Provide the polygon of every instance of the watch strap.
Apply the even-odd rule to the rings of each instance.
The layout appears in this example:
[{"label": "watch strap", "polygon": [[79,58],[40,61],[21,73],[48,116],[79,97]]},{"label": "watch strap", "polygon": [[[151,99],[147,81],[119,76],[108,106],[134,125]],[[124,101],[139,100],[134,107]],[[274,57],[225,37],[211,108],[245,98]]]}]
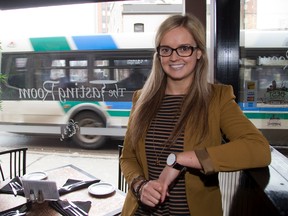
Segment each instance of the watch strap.
[{"label": "watch strap", "polygon": [[184,170],[186,167],[178,163],[176,163],[172,166],[175,170],[176,169],[180,171]]}]

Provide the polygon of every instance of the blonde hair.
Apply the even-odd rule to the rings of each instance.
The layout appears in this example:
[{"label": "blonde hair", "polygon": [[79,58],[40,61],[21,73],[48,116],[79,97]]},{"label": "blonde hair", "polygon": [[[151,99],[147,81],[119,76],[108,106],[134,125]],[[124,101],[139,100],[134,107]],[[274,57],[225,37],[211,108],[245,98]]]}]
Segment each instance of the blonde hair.
[{"label": "blonde hair", "polygon": [[[194,126],[195,132],[200,133],[200,137],[199,142],[204,139],[208,132],[208,107],[210,99],[210,86],[207,80],[208,68],[208,61],[205,43],[205,33],[204,28],[200,21],[193,15],[174,15],[169,17],[160,25],[155,38],[155,49],[159,46],[164,35],[171,30],[178,27],[183,27],[188,30],[194,39],[199,50],[201,50],[202,54],[201,58],[197,62],[195,68],[193,81],[185,97],[184,97],[180,116],[177,124],[173,132],[167,142],[173,143],[181,133],[188,120]],[[166,75],[162,68],[159,55],[155,52],[154,54],[152,70],[145,84],[137,101],[134,105],[129,124],[132,142],[135,146],[141,138],[144,138],[150,123],[160,107],[162,100],[165,94],[166,82]]]}]

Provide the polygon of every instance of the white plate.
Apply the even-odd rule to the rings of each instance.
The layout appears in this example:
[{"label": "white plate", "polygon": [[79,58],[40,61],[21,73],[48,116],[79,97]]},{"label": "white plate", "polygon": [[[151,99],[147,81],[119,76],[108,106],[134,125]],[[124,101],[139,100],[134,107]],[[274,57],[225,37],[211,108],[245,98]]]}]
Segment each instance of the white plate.
[{"label": "white plate", "polygon": [[88,188],[88,192],[93,195],[98,196],[106,196],[111,194],[114,193],[115,189],[114,186],[108,183],[100,182],[101,183],[96,183],[89,186]]},{"label": "white plate", "polygon": [[23,177],[23,179],[28,180],[43,180],[47,178],[47,174],[44,172],[33,172],[31,173],[25,174]]}]

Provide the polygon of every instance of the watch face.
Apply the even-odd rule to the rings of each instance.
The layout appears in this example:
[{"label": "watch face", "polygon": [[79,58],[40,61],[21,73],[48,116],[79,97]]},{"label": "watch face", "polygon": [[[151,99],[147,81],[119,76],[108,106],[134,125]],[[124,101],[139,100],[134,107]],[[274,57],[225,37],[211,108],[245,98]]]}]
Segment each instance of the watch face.
[{"label": "watch face", "polygon": [[176,155],[173,153],[172,153],[167,157],[167,161],[166,162],[168,166],[172,166],[176,161]]}]

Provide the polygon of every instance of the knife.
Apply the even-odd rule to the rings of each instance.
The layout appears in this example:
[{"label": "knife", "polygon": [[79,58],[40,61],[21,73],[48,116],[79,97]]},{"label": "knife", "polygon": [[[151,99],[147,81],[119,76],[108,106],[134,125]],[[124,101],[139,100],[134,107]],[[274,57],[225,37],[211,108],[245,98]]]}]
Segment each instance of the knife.
[{"label": "knife", "polygon": [[17,191],[14,187],[12,183],[10,181],[9,186],[10,186],[15,197],[17,196]]},{"label": "knife", "polygon": [[82,181],[71,184],[66,186],[63,186],[59,189],[63,189],[67,191],[68,191],[76,187],[83,186],[81,185],[86,185],[88,186],[94,183],[96,183],[100,181],[99,179],[95,179],[97,180],[87,181]]}]

